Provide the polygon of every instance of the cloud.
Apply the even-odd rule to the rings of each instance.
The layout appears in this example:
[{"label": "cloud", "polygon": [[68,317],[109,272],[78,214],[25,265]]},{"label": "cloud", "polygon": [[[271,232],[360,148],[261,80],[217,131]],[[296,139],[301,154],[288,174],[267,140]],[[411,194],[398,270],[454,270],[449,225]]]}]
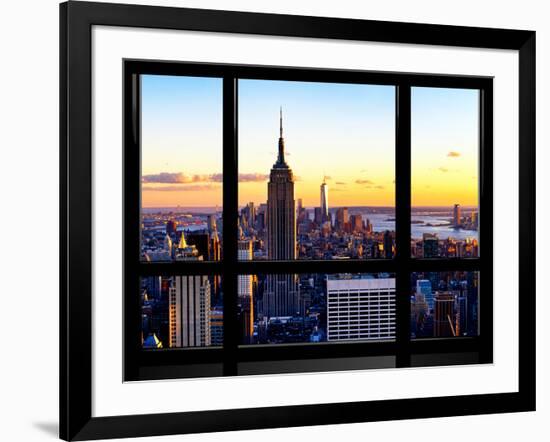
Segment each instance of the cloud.
[{"label": "cloud", "polygon": [[345,185],[348,183],[344,182],[340,182],[338,181],[334,183],[336,184],[334,185]]},{"label": "cloud", "polygon": [[447,155],[447,157],[456,158],[456,157],[460,157],[460,152],[454,151],[449,151]]},{"label": "cloud", "polygon": [[219,189],[220,187],[216,185],[211,184],[207,184],[189,185],[184,184],[182,185],[178,185],[158,186],[160,187],[152,186],[143,186],[141,190],[145,192],[148,191],[172,192],[177,191],[203,191],[215,189]]},{"label": "cloud", "polygon": [[266,174],[252,173],[240,173],[239,176],[239,182],[262,182],[267,180],[268,179],[268,175]]},{"label": "cloud", "polygon": [[[180,184],[203,183],[221,183],[223,180],[223,173],[189,175],[180,172],[176,173],[161,172],[157,174],[142,175],[142,182],[150,184]],[[256,173],[243,173],[239,175],[239,182],[262,182],[267,180],[268,176],[269,175]]]},{"label": "cloud", "polygon": [[355,182],[357,184],[364,185],[362,184],[373,185],[374,183],[374,182],[370,180],[366,179],[356,179]]},{"label": "cloud", "polygon": [[142,175],[142,182],[147,183],[174,184],[180,184],[198,182],[205,182],[209,180],[210,175],[187,175],[181,172],[175,173],[162,172],[157,174]]},{"label": "cloud", "polygon": [[450,170],[444,167],[440,167],[437,169],[441,172],[445,173],[449,171]]}]

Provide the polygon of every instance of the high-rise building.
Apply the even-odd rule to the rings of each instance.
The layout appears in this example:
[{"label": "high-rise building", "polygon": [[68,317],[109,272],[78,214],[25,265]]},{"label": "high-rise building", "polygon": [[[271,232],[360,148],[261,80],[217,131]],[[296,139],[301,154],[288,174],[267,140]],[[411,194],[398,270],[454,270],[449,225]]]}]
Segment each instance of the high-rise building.
[{"label": "high-rise building", "polygon": [[456,319],[455,332],[456,336],[467,335],[468,328],[467,319],[467,299],[465,295],[461,295],[457,297],[456,304]]},{"label": "high-rise building", "polygon": [[373,226],[370,220],[370,219],[367,218],[366,221],[366,226],[365,226],[367,233],[372,234],[373,232]]},{"label": "high-rise building", "polygon": [[151,299],[160,299],[161,291],[161,276],[150,276],[145,278],[144,278],[146,289],[147,296]]},{"label": "high-rise building", "polygon": [[[242,335],[244,342],[248,343],[253,333],[254,317],[253,290],[253,275],[250,274],[246,275],[238,275],[238,298],[241,308],[242,330]],[[238,260],[252,260],[252,242],[249,240],[238,240]]]},{"label": "high-rise building", "polygon": [[455,335],[455,328],[454,307],[455,301],[453,293],[449,292],[437,292],[434,299],[434,337],[449,337]]},{"label": "high-rise building", "polygon": [[394,339],[396,323],[396,295],[394,278],[375,278],[364,275],[327,275],[327,341],[372,340]]},{"label": "high-rise building", "polygon": [[249,202],[241,211],[240,222],[242,227],[246,229],[254,228],[256,220],[256,209],[253,202]]},{"label": "high-rise building", "polygon": [[267,204],[263,203],[261,204],[260,204],[256,212],[256,221],[255,226],[256,230],[261,231],[265,229],[266,225],[266,220]]},{"label": "high-rise building", "polygon": [[164,251],[171,254],[172,252],[172,241],[169,235],[167,233],[164,239],[164,243],[163,247]]},{"label": "high-rise building", "polygon": [[428,317],[429,313],[429,309],[428,304],[423,293],[418,293],[411,297],[411,335],[414,337],[423,335],[425,330],[426,321]]},{"label": "high-rise building", "polygon": [[430,310],[433,309],[434,298],[432,290],[432,285],[430,280],[424,279],[420,279],[416,281],[416,295],[422,294]]},{"label": "high-rise building", "polygon": [[298,198],[297,200],[296,209],[297,214],[299,215],[303,209],[303,202],[302,198]]},{"label": "high-rise building", "polygon": [[[207,346],[211,344],[210,330],[211,288],[209,280],[206,276],[177,276],[169,290],[169,339],[170,347],[184,347]],[[187,244],[183,231],[175,251],[175,260],[180,261],[203,261],[203,256],[199,252],[196,246]]]},{"label": "high-rise building", "polygon": [[177,229],[177,222],[173,220],[168,220],[166,226],[166,234],[170,236],[174,235],[175,236]]},{"label": "high-rise building", "polygon": [[391,259],[393,256],[393,238],[390,231],[386,230],[383,237],[384,257],[387,259]]},{"label": "high-rise building", "polygon": [[211,234],[218,229],[217,228],[216,218],[215,214],[211,214],[209,215],[208,216],[208,227]]},{"label": "high-rise building", "polygon": [[206,230],[202,232],[196,232],[190,233],[187,237],[187,243],[192,246],[196,247],[200,256],[203,256],[203,259],[208,260],[212,260],[211,244],[209,232],[208,234]]},{"label": "high-rise building", "polygon": [[213,346],[223,346],[223,309],[214,309],[211,311],[210,320],[211,344]]},{"label": "high-rise building", "polygon": [[477,272],[467,272],[467,295],[466,293],[467,300],[467,334],[470,336],[476,336],[479,334],[478,313],[479,302],[478,293],[478,276]]},{"label": "high-rise building", "polygon": [[325,222],[330,220],[329,216],[328,207],[328,185],[326,184],[326,180],[324,176],[323,181],[323,182],[320,187],[320,203],[322,222]]},{"label": "high-rise building", "polygon": [[472,211],[471,216],[471,220],[472,226],[473,228],[477,228],[478,224],[478,212],[476,211]]},{"label": "high-rise building", "polygon": [[351,231],[354,232],[358,232],[358,233],[363,231],[363,224],[362,215],[360,214],[356,214],[350,216]]},{"label": "high-rise building", "polygon": [[178,244],[175,248],[175,260],[179,261],[192,260],[203,260],[204,258],[199,252],[199,251],[195,245],[187,243],[184,232],[182,231]]},{"label": "high-rise building", "polygon": [[461,218],[461,208],[459,204],[455,204],[453,210],[453,226],[456,228],[461,226],[462,225]]},{"label": "high-rise building", "polygon": [[434,258],[439,256],[439,240],[437,234],[423,233],[423,258]]},{"label": "high-rise building", "polygon": [[336,214],[336,227],[340,230],[345,230],[348,228],[349,224],[349,217],[348,208],[346,207],[341,207],[337,209]]},{"label": "high-rise building", "polygon": [[170,347],[194,347],[207,346],[211,345],[211,296],[209,279],[205,276],[176,276],[174,284],[170,289],[169,298],[169,341]]},{"label": "high-rise building", "polygon": [[321,207],[315,207],[314,210],[314,222],[319,226],[323,224],[323,219]]},{"label": "high-rise building", "polygon": [[[271,170],[268,185],[267,214],[267,251],[268,259],[277,260],[296,260],[297,249],[296,244],[296,218],[294,194],[294,179],[292,171],[286,162],[282,120],[282,109],[280,115],[280,134],[278,146],[278,158]],[[270,275],[267,279],[267,286],[264,295],[264,315],[271,317],[295,315],[299,307],[297,276],[290,275]]]},{"label": "high-rise building", "polygon": [[210,260],[214,261],[218,261],[221,260],[221,242],[217,230],[214,230],[210,238]]}]

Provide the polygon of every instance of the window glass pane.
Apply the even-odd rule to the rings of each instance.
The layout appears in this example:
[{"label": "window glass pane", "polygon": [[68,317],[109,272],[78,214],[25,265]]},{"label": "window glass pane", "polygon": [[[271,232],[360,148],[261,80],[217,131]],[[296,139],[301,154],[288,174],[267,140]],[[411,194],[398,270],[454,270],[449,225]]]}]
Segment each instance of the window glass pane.
[{"label": "window glass pane", "polygon": [[223,297],[222,278],[218,275],[207,276],[203,275],[168,276],[154,276],[142,277],[140,290],[141,302],[142,348],[147,349],[200,347],[223,346]]},{"label": "window glass pane", "polygon": [[393,274],[296,274],[294,275],[240,275],[238,292],[241,335],[241,344],[274,344],[369,341],[395,340],[395,279]]},{"label": "window glass pane", "polygon": [[477,336],[479,332],[479,272],[420,272],[411,274],[411,338],[427,338],[469,336]]},{"label": "window glass pane", "polygon": [[389,86],[255,80],[239,80],[239,239],[251,242],[239,252],[239,259],[267,259],[282,260],[305,259],[361,259],[393,257],[395,246],[395,87]]},{"label": "window glass pane", "polygon": [[142,75],[141,80],[141,215],[142,226],[141,245],[141,259],[145,261],[219,260],[221,256],[222,226],[221,222],[222,200],[222,79],[215,78],[151,75]]},{"label": "window glass pane", "polygon": [[414,87],[412,91],[411,131],[412,165],[412,222],[411,226],[412,238],[411,244],[412,256],[420,258],[453,257],[477,257],[479,253],[478,235],[479,213],[478,167],[479,161],[479,90],[462,89],[426,88]]}]

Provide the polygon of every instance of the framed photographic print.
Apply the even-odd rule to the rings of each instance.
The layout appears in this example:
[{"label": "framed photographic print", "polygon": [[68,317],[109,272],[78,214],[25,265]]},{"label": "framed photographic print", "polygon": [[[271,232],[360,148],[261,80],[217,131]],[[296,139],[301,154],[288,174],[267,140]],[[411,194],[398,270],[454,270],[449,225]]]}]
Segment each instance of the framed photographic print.
[{"label": "framed photographic print", "polygon": [[81,2],[61,4],[61,407],[61,439],[78,440],[535,410],[535,180],[535,32],[526,31]]}]

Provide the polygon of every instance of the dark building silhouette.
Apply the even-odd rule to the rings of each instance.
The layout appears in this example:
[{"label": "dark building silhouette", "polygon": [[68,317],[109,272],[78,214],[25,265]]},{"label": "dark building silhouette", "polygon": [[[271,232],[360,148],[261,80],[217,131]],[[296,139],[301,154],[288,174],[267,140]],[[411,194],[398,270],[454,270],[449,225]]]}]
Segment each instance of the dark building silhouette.
[{"label": "dark building silhouette", "polygon": [[177,227],[177,223],[173,220],[168,220],[166,226],[166,234],[172,237],[176,235]]},{"label": "dark building silhouette", "polygon": [[433,258],[439,256],[439,241],[437,235],[428,233],[423,233],[423,254],[424,258]]},{"label": "dark building silhouette", "polygon": [[198,251],[198,254],[203,257],[204,260],[214,260],[212,255],[210,239],[210,235],[204,231],[199,233],[191,233],[187,234],[186,238],[189,245],[194,245]]},{"label": "dark building silhouette", "polygon": [[383,241],[384,252],[384,256],[387,260],[393,257],[393,239],[390,231],[386,230],[384,234]]}]

